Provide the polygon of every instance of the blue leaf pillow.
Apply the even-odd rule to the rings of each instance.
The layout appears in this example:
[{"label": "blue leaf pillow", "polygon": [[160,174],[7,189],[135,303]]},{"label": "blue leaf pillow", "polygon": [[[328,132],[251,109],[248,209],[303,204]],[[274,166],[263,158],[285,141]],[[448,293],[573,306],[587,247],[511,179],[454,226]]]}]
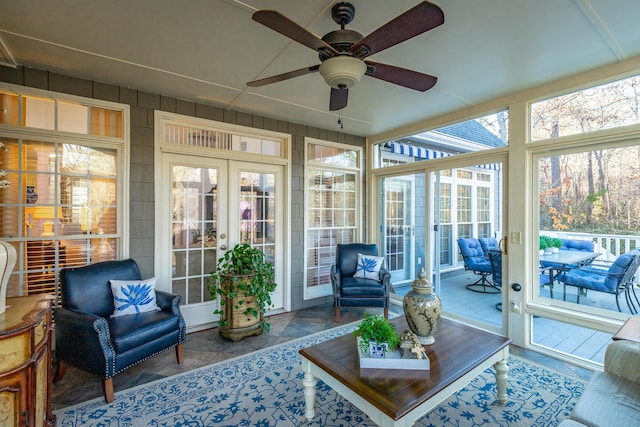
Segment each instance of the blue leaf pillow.
[{"label": "blue leaf pillow", "polygon": [[161,310],[157,304],[156,299],[155,285],[158,278],[154,277],[146,280],[110,280],[110,285],[113,293],[115,309],[112,317],[141,313]]},{"label": "blue leaf pillow", "polygon": [[383,257],[379,257],[370,255],[364,255],[359,253],[358,256],[356,271],[353,277],[358,278],[363,278],[370,279],[379,280],[379,272],[382,266],[383,261]]}]

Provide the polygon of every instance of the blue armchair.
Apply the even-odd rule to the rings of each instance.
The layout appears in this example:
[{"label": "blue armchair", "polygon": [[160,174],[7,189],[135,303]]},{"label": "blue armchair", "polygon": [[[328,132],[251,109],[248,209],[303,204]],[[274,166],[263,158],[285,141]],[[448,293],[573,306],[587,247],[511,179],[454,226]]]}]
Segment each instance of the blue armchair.
[{"label": "blue armchair", "polygon": [[331,268],[330,276],[333,289],[336,321],[340,322],[340,307],[384,307],[384,317],[388,319],[389,295],[391,287],[391,276],[384,266],[380,267],[377,277],[373,279],[357,277],[353,277],[356,272],[358,261],[358,254],[374,256],[378,256],[377,246],[372,244],[351,243],[353,244],[338,244],[336,248],[335,264]]},{"label": "blue armchair", "polygon": [[486,259],[479,240],[474,238],[459,238],[458,244],[464,263],[464,270],[471,271],[475,274],[481,276],[478,280],[472,284],[466,285],[467,289],[477,292],[488,293],[498,293],[501,291],[499,287],[490,282],[487,278],[492,272],[490,262]]},{"label": "blue armchair", "polygon": [[137,281],[141,279],[138,267],[134,260],[127,260],[102,262],[82,267],[62,269],[60,275],[62,299],[61,306],[54,311],[56,345],[55,358],[59,368],[53,382],[61,380],[68,364],[102,378],[102,384],[106,403],[114,401],[113,376],[146,359],[174,346],[178,363],[183,363],[183,345],[186,335],[186,326],[179,307],[182,297],[161,291],[155,290],[156,302],[160,310],[111,317],[115,310],[114,299],[109,280]]},{"label": "blue armchair", "polygon": [[558,276],[558,280],[564,284],[565,294],[566,297],[566,286],[573,286],[579,288],[577,294],[577,303],[579,303],[580,295],[580,289],[590,290],[607,293],[615,295],[618,311],[621,311],[619,300],[620,293],[625,293],[630,310],[633,312],[632,306],[627,288],[633,283],[634,277],[640,264],[640,256],[635,253],[627,253],[618,257],[613,263],[602,262],[595,262],[590,265],[568,270]]}]

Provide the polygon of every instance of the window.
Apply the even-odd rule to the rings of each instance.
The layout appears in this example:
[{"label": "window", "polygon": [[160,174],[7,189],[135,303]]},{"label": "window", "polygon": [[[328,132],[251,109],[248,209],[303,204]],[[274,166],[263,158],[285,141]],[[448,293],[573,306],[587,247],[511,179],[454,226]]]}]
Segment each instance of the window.
[{"label": "window", "polygon": [[[9,108],[8,119],[0,125],[0,139],[4,147],[0,152],[0,159],[8,186],[0,190],[0,238],[14,245],[19,256],[9,283],[8,296],[18,296],[41,293],[59,294],[58,273],[62,267],[79,266],[94,262],[116,259],[122,255],[122,229],[119,208],[122,204],[121,181],[123,141],[113,142],[116,137],[124,135],[124,110],[90,106],[91,100],[83,101],[53,98],[39,90],[36,97],[31,94],[11,93],[0,88],[0,100]],[[67,136],[69,132],[86,134],[86,140]],[[40,129],[36,134],[31,128]]]},{"label": "window", "polygon": [[[620,260],[619,271],[623,269],[625,257],[620,256],[640,246],[637,166],[640,154],[637,126],[640,121],[637,105],[640,98],[640,76],[638,75],[532,103],[530,110],[530,149],[534,153],[533,178],[539,189],[532,196],[534,205],[538,206],[532,248],[538,256],[534,257],[532,306],[536,315],[532,317],[531,341],[533,345],[549,348],[601,364],[613,330],[610,325],[634,314],[634,285],[640,277],[636,270],[634,280],[619,282],[613,275],[605,279],[612,262]],[[545,243],[538,244],[538,235],[558,238],[583,252],[584,257],[590,257],[589,251],[597,256],[571,264],[565,258],[565,263],[551,263],[553,255],[541,250]],[[547,339],[544,332],[550,327],[570,330],[571,339],[561,344]],[[603,286],[597,291],[584,286],[599,282]],[[535,144],[539,141],[554,142],[552,153],[548,144]],[[538,263],[546,268],[539,272]]]},{"label": "window", "polygon": [[552,98],[532,104],[531,109],[531,141],[536,141],[570,135],[582,134],[598,130],[615,128],[640,123],[640,113],[638,109],[638,100],[640,96],[640,76],[634,76],[625,79]]},{"label": "window", "polygon": [[51,97],[45,91],[39,91],[38,97],[14,92],[13,90],[0,88],[0,109],[4,112],[0,117],[0,125],[4,124],[29,128],[50,130],[123,139],[124,132],[123,119],[124,111],[120,109],[89,105],[92,100],[83,101],[75,99],[73,101],[63,100]]},{"label": "window", "polygon": [[374,167],[379,168],[391,167],[400,164],[422,161],[426,161],[465,153],[482,151],[495,148],[508,146],[508,114],[506,110],[474,119],[452,124],[436,129],[410,136],[377,144],[374,153]]},{"label": "window", "polygon": [[282,157],[284,153],[281,140],[255,136],[241,133],[236,129],[229,128],[228,132],[225,132],[222,125],[220,130],[216,130],[190,125],[188,126],[181,123],[168,123],[164,125],[164,136],[166,142],[174,144],[211,148],[232,151],[251,153],[277,157]]},{"label": "window", "polygon": [[359,167],[361,162],[362,150],[356,147],[307,139],[305,171],[306,218],[305,255],[306,274],[305,298],[312,298],[330,294],[330,268],[335,259],[335,249],[338,243],[349,243],[357,241],[359,234],[358,228],[360,173]]}]

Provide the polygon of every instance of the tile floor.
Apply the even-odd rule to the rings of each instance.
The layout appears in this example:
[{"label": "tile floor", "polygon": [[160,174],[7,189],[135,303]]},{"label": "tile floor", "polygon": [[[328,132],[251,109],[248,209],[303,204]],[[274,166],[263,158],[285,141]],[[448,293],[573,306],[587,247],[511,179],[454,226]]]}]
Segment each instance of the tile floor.
[{"label": "tile floor", "polygon": [[[342,309],[340,325],[335,322],[334,310],[331,305],[322,305],[298,311],[271,316],[270,321],[271,327],[269,333],[247,338],[239,342],[231,342],[220,337],[216,329],[209,330],[188,334],[184,349],[184,364],[177,365],[174,351],[167,351],[114,376],[114,388],[116,392],[135,386],[258,350],[337,326],[361,319],[363,315],[364,309]],[[101,379],[69,366],[64,377],[52,386],[52,409],[55,410],[102,396]],[[586,380],[590,379],[591,371],[538,353],[511,345],[512,354],[569,375],[577,376]],[[392,307],[391,312],[400,313],[402,309],[398,307]],[[366,309],[370,313],[375,313],[377,309]]]}]

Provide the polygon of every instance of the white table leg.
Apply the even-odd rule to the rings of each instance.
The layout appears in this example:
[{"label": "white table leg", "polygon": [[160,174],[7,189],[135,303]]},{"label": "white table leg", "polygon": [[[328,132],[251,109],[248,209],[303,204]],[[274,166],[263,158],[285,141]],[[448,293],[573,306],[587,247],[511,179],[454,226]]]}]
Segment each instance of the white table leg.
[{"label": "white table leg", "polygon": [[310,421],[314,418],[315,414],[315,410],[314,406],[315,404],[316,386],[318,379],[308,372],[305,372],[303,381],[305,400],[305,417]]},{"label": "white table leg", "polygon": [[498,399],[501,403],[505,403],[507,400],[507,392],[506,394],[507,387],[508,373],[509,367],[506,359],[502,359],[494,364],[496,372],[497,395]]}]

